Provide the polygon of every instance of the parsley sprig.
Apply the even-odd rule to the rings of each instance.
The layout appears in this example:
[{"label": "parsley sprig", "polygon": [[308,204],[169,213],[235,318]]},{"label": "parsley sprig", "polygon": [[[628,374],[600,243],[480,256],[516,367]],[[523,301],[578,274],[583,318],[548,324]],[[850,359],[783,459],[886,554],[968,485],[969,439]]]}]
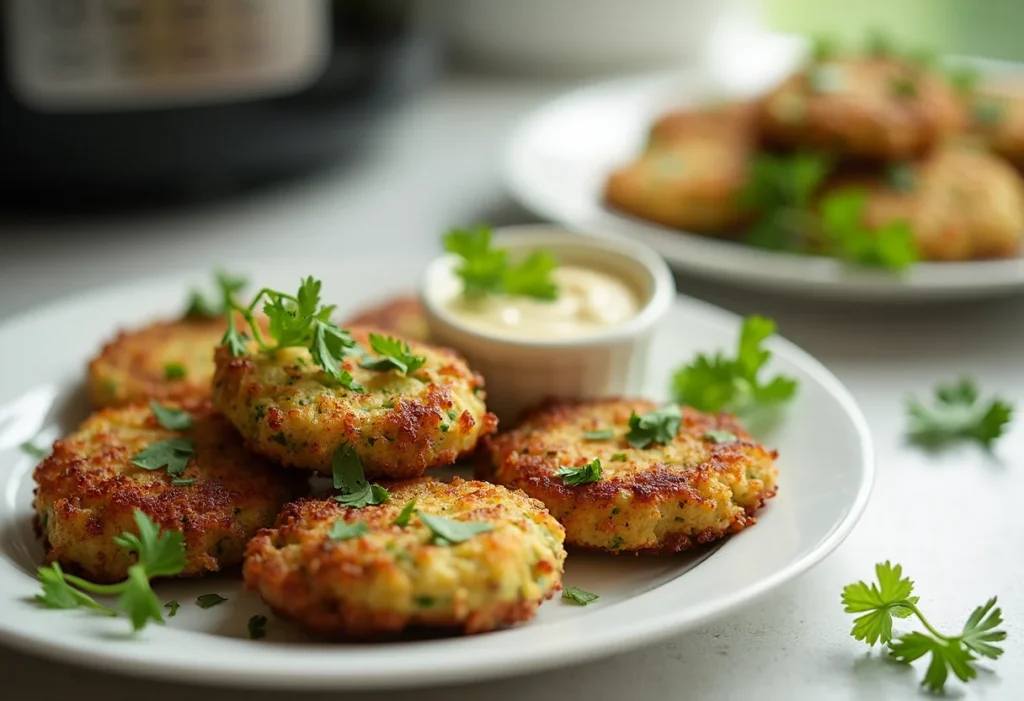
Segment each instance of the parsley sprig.
[{"label": "parsley sprig", "polygon": [[[165,468],[174,486],[187,486],[195,481],[181,477],[195,453],[196,446],[193,439],[186,437],[176,437],[153,443],[131,457],[130,462],[137,467],[152,471]],[[192,416],[187,411],[163,406],[154,401],[150,401],[150,408],[160,425],[170,430],[183,431],[192,427]]]},{"label": "parsley sprig", "polygon": [[558,468],[555,472],[555,476],[561,477],[563,484],[567,486],[576,486],[594,483],[600,481],[603,472],[600,458],[595,458],[586,464],[579,467],[563,466]]},{"label": "parsley sprig", "polygon": [[[336,305],[321,305],[321,281],[309,276],[301,281],[298,291],[294,295],[263,287],[248,306],[241,306],[232,297],[228,305],[242,316],[260,350],[270,353],[289,347],[307,348],[315,362],[329,378],[354,391],[362,391],[348,372],[341,367],[341,358],[351,354],[358,354],[363,351],[349,333],[330,321]],[[249,344],[249,337],[239,331],[232,313],[228,317],[228,328],[222,341],[235,357],[244,354]],[[264,334],[256,316],[256,310],[261,301],[263,313],[267,319],[270,341]]]},{"label": "parsley sprig", "polygon": [[518,263],[509,262],[507,250],[492,246],[492,233],[490,227],[480,226],[470,229],[452,229],[443,237],[444,250],[463,258],[455,272],[462,279],[464,296],[469,299],[478,299],[491,294],[500,294],[531,297],[541,300],[554,300],[558,298],[558,287],[551,275],[559,263],[554,255],[543,249],[534,250]]},{"label": "parsley sprig", "polygon": [[190,292],[187,309],[185,313],[185,317],[216,318],[224,315],[233,304],[234,296],[248,285],[248,281],[246,277],[232,275],[224,271],[217,271],[214,276],[218,294],[215,298],[208,296],[198,289],[194,289]]},{"label": "parsley sprig", "polygon": [[335,496],[335,500],[344,506],[351,508],[360,508],[370,505],[377,505],[387,502],[390,498],[388,491],[379,485],[369,483],[366,479],[362,465],[357,453],[350,444],[345,443],[340,446],[335,453],[332,460],[333,487],[341,492]]},{"label": "parsley sprig", "polygon": [[634,448],[643,449],[654,443],[669,444],[676,437],[681,423],[681,411],[678,405],[674,404],[669,405],[642,415],[637,415],[635,411],[631,413],[628,423],[630,431],[625,435],[626,441]]},{"label": "parsley sprig", "polygon": [[36,600],[43,606],[58,609],[86,608],[116,617],[116,611],[97,602],[90,594],[105,596],[118,596],[116,607],[128,615],[135,631],[141,630],[150,620],[163,624],[162,605],[150,586],[150,580],[155,577],[178,575],[185,567],[185,551],[183,535],[180,531],[162,531],[143,511],[135,510],[134,515],[139,535],[126,532],[115,538],[115,543],[123,548],[137,553],[138,561],[129,567],[127,580],[114,584],[97,584],[73,575],[65,574],[57,563],[38,569],[38,577],[42,585],[42,593],[36,595]]},{"label": "parsley sprig", "polygon": [[987,449],[991,449],[995,441],[1003,434],[1011,419],[1013,411],[1013,405],[998,398],[982,401],[976,384],[970,378],[964,378],[955,383],[941,385],[936,388],[933,405],[928,406],[915,398],[908,399],[906,405],[909,422],[908,433],[913,441],[929,447],[937,447],[956,440],[975,440]]},{"label": "parsley sprig", "polygon": [[896,271],[904,270],[917,262],[919,256],[913,232],[909,224],[902,220],[893,221],[879,227],[868,227],[864,218],[868,194],[859,188],[845,188],[831,193],[822,199],[819,210],[822,247],[825,253],[841,260],[867,267],[876,267]]},{"label": "parsley sprig", "polygon": [[423,366],[426,362],[426,357],[412,354],[409,344],[399,339],[371,333],[369,339],[372,350],[382,356],[378,358],[368,358],[361,363],[361,368],[378,371],[384,371],[395,370],[404,375],[410,375]]},{"label": "parsley sprig", "polygon": [[446,546],[461,543],[483,533],[493,530],[495,526],[488,522],[456,520],[427,513],[420,510],[416,510],[417,515],[432,533],[432,544]]},{"label": "parsley sprig", "polygon": [[689,364],[679,369],[674,376],[672,389],[676,401],[706,412],[726,410],[736,413],[744,413],[758,407],[771,407],[788,401],[795,395],[797,384],[794,379],[780,375],[764,381],[758,377],[773,353],[763,347],[764,341],[775,333],[776,327],[774,320],[755,315],[745,319],[742,326],[735,357],[729,357],[720,352],[712,356],[700,354]]},{"label": "parsley sprig", "polygon": [[[929,654],[930,662],[921,684],[934,692],[942,692],[950,671],[964,683],[978,676],[973,662],[980,658],[997,659],[1004,651],[994,644],[1006,639],[1006,632],[998,629],[1002,622],[1001,610],[995,607],[997,599],[993,597],[972,612],[958,635],[946,635],[940,632],[927,620],[918,607],[919,597],[913,595],[913,581],[902,576],[902,568],[887,561],[876,565],[877,582],[870,584],[860,581],[846,586],[841,594],[845,612],[860,615],[855,619],[851,635],[871,646],[879,643],[888,647],[890,656],[898,662],[909,664]],[[893,617],[903,619],[915,615],[927,632],[914,632],[893,636]]]}]

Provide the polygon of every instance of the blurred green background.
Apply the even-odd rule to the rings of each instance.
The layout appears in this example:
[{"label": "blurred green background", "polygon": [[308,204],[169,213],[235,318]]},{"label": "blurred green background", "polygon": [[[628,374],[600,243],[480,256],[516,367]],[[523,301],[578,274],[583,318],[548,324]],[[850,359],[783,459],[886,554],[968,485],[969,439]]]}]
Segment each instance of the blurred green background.
[{"label": "blurred green background", "polygon": [[1006,60],[1024,61],[1024,40],[1021,35],[1024,27],[1024,0],[856,0],[852,2],[825,2],[821,0],[765,0],[768,20],[778,30],[833,37],[844,44],[859,45],[868,29],[879,29],[898,42],[910,47],[948,53],[973,55]]}]

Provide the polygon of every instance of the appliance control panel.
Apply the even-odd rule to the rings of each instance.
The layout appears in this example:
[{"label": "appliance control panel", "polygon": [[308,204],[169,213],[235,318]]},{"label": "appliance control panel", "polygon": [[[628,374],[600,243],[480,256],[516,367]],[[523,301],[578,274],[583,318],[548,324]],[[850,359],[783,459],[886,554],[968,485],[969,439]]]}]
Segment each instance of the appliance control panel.
[{"label": "appliance control panel", "polygon": [[314,81],[323,70],[330,48],[328,0],[6,0],[7,75],[16,97],[29,108],[51,112],[110,111],[234,101],[296,92]]}]

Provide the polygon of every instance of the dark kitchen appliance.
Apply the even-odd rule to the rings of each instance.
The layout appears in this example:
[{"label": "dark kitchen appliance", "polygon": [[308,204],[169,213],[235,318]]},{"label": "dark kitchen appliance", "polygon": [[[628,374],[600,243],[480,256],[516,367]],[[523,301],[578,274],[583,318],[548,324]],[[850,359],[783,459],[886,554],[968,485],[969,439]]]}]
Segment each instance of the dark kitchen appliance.
[{"label": "dark kitchen appliance", "polygon": [[389,97],[428,75],[434,63],[434,43],[429,20],[418,0],[0,0],[0,192],[5,200],[159,192],[210,183],[244,182],[288,173],[334,159],[365,134],[365,128]]}]

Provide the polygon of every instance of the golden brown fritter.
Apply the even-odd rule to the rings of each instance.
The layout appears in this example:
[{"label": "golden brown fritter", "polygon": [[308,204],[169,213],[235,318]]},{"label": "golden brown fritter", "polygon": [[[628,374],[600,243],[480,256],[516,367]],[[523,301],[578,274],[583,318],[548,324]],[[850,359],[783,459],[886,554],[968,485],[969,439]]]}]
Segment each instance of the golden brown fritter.
[{"label": "golden brown fritter", "polygon": [[788,78],[763,99],[760,109],[760,125],[764,138],[771,144],[788,147],[818,149],[844,157],[873,160],[907,159],[920,156],[949,136],[963,129],[965,122],[964,105],[951,85],[938,73],[903,61],[881,58],[844,58],[813,63]]},{"label": "golden brown fritter", "polygon": [[[241,563],[246,543],[259,529],[270,525],[282,505],[297,494],[294,476],[247,452],[234,428],[204,400],[180,405],[192,415],[193,428],[175,432],[160,425],[149,406],[141,405],[100,410],[87,419],[73,434],[55,443],[52,454],[35,469],[36,488],[34,506],[45,542],[47,561],[58,561],[65,569],[82,573],[96,583],[122,581],[136,557],[113,542],[123,532],[138,533],[132,514],[138,508],[164,529],[183,530],[187,564],[180,577],[199,576]],[[165,469],[147,470],[131,464],[131,458],[156,442],[182,437],[194,440],[195,452],[180,479],[195,481],[191,484],[175,486]]]},{"label": "golden brown fritter", "polygon": [[169,401],[207,398],[210,394],[210,385],[214,371],[213,352],[227,329],[225,318],[189,317],[171,321],[160,321],[139,329],[120,333],[116,338],[105,345],[101,353],[89,363],[89,390],[93,402],[97,407],[118,406],[150,400]]},{"label": "golden brown fritter", "polygon": [[[670,553],[688,549],[739,531],[755,522],[755,513],[776,491],[775,453],[754,442],[734,418],[727,415],[709,415],[684,407],[680,429],[670,445],[652,444],[642,449],[633,448],[625,439],[632,411],[641,416],[658,408],[647,400],[602,399],[547,404],[528,414],[516,429],[488,440],[478,472],[480,478],[521,490],[545,503],[553,516],[566,528],[566,544],[615,553],[627,552]],[[566,485],[556,472],[561,467],[581,467],[598,457],[603,471],[598,482],[574,486]],[[584,431],[612,430],[612,439],[587,440]],[[718,442],[712,432],[731,432],[737,439]]]},{"label": "golden brown fritter", "polygon": [[971,134],[976,136],[995,153],[1007,159],[1019,169],[1024,169],[1024,93],[1019,85],[1012,88],[995,89],[981,93],[974,98],[972,105]]},{"label": "golden brown fritter", "polygon": [[[393,371],[364,370],[357,355],[346,356],[341,364],[365,390],[349,390],[331,381],[312,361],[308,349],[287,348],[272,355],[258,351],[254,344],[248,354],[234,358],[225,347],[217,349],[213,401],[241,432],[251,449],[287,466],[330,472],[333,454],[344,444],[352,445],[369,477],[405,478],[418,476],[429,467],[448,465],[475,449],[479,437],[495,430],[497,420],[484,406],[482,377],[472,372],[461,357],[449,350],[414,342],[410,344],[413,354],[427,357],[425,365],[408,377]],[[351,334],[364,348],[369,349],[369,329],[352,328]]]},{"label": "golden brown fritter", "polygon": [[714,109],[676,112],[663,117],[652,127],[648,148],[632,163],[611,173],[605,185],[604,199],[611,206],[642,218],[671,227],[706,233],[722,232],[740,223],[745,215],[738,198],[747,181],[753,146],[752,113],[749,105],[740,104]]},{"label": "golden brown fritter", "polygon": [[828,188],[858,187],[867,193],[866,222],[870,227],[880,227],[892,221],[907,221],[913,231],[916,244],[922,259],[934,261],[954,261],[1013,257],[1020,254],[1024,235],[1024,183],[1017,172],[1002,159],[979,150],[960,146],[941,148],[922,162],[890,166],[884,176],[841,177]]},{"label": "golden brown fritter", "polygon": [[[332,500],[301,500],[284,508],[274,529],[261,532],[248,546],[244,569],[246,587],[257,591],[276,613],[292,619],[310,631],[330,636],[373,637],[394,634],[412,627],[455,628],[467,633],[479,633],[530,619],[543,601],[560,589],[565,556],[563,530],[538,501],[495,485],[456,478],[449,484],[423,478],[390,485],[390,502],[352,510]],[[413,513],[405,527],[393,524],[406,505],[415,500],[416,511],[461,522],[482,522],[494,527],[458,543],[438,544],[418,513]],[[331,529],[338,521],[349,526],[346,540],[331,539]]]},{"label": "golden brown fritter", "polygon": [[414,296],[400,296],[361,310],[354,316],[339,324],[344,328],[351,326],[371,327],[388,333],[392,333],[410,340],[428,341],[428,325],[425,313],[420,300]]}]

